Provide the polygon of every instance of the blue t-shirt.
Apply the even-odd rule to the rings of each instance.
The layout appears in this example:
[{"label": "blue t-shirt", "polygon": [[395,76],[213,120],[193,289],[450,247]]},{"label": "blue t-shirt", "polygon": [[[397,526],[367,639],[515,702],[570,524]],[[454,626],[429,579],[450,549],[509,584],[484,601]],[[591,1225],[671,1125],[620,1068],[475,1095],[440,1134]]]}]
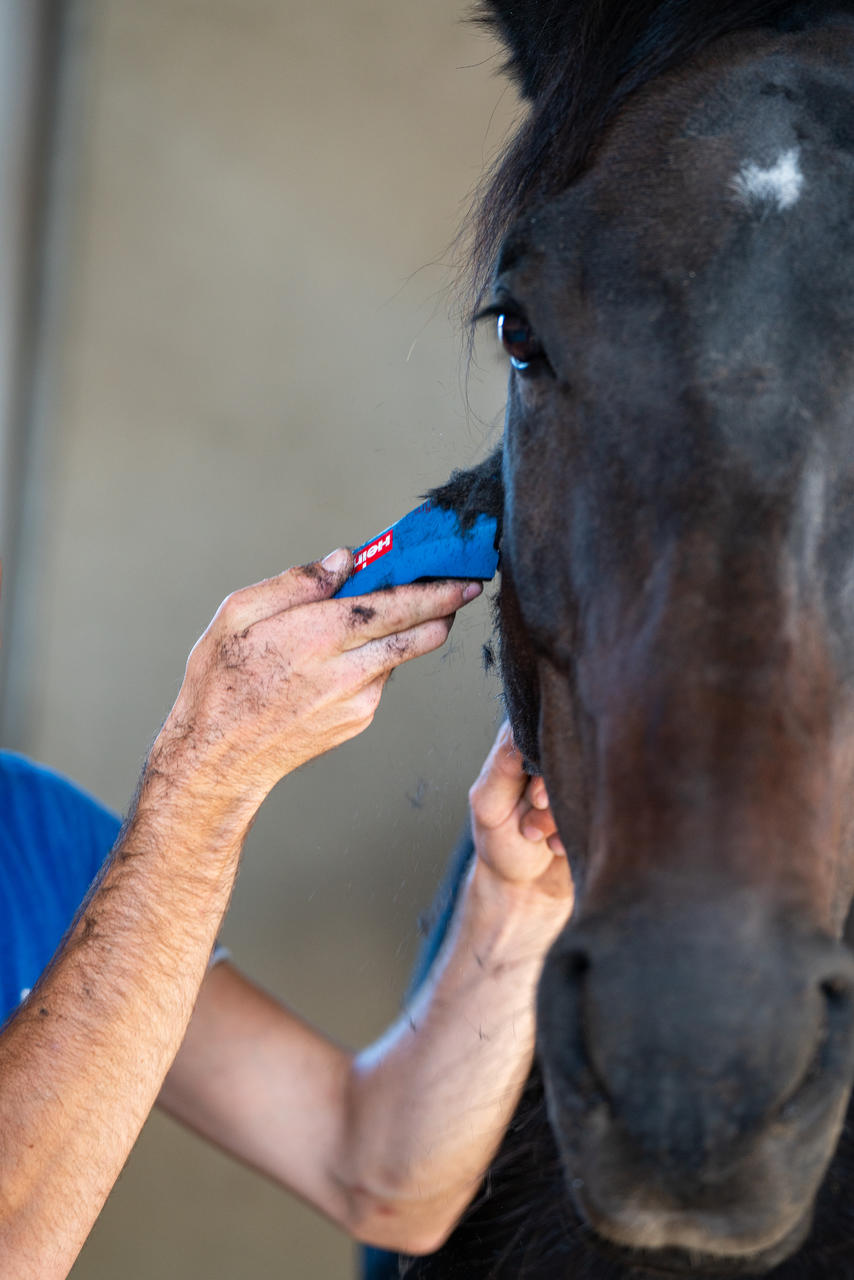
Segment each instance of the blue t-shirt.
[{"label": "blue t-shirt", "polygon": [[119,819],[78,788],[50,770],[11,753],[0,751],[0,1025],[4,1022],[33,987],[62,940],[94,878],[115,841],[121,825]]}]

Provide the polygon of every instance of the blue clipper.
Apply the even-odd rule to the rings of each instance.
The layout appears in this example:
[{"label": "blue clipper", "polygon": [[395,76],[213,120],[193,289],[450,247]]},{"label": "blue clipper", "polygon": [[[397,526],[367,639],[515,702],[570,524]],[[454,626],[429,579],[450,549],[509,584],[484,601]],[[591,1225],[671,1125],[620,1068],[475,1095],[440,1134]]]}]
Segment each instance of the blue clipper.
[{"label": "blue clipper", "polygon": [[497,520],[485,515],[478,516],[469,529],[462,530],[457,513],[438,507],[428,500],[387,529],[354,551],[355,567],[353,574],[337,593],[337,597],[362,595],[387,587],[408,584],[422,579],[451,578],[490,580],[498,568],[498,552],[496,548]]}]

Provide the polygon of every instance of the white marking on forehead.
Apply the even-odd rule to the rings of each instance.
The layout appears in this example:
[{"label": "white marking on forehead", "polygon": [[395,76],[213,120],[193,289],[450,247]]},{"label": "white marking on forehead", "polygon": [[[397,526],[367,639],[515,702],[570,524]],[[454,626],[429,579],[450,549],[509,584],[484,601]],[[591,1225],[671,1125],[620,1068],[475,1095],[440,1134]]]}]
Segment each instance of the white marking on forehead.
[{"label": "white marking on forehead", "polygon": [[794,205],[800,197],[804,182],[804,177],[799,164],[799,148],[793,148],[781,153],[776,163],[771,168],[762,168],[752,163],[744,164],[733,183],[736,194],[748,206],[764,205],[770,206],[782,211]]},{"label": "white marking on forehead", "polygon": [[825,467],[814,462],[808,469],[804,477],[802,489],[802,509],[803,547],[806,565],[811,572],[815,570],[823,532],[826,506],[826,472]]}]

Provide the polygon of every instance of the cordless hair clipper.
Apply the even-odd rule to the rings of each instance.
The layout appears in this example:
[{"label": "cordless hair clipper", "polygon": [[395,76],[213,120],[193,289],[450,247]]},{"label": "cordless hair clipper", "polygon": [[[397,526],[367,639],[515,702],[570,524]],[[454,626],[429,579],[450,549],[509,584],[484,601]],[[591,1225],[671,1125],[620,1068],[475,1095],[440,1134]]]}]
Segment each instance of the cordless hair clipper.
[{"label": "cordless hair clipper", "polygon": [[485,515],[478,516],[470,526],[463,529],[456,513],[436,506],[432,500],[428,500],[387,529],[354,551],[355,568],[352,575],[337,593],[337,597],[363,595],[385,588],[426,580],[450,578],[490,580],[497,571],[499,555],[496,545],[497,520]]}]

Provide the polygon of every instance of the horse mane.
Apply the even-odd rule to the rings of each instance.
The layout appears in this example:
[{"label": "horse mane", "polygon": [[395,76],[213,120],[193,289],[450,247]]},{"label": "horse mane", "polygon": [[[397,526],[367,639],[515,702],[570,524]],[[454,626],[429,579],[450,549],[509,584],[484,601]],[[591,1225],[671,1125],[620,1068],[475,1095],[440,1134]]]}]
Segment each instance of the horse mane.
[{"label": "horse mane", "polygon": [[854,12],[852,0],[607,0],[480,0],[474,21],[494,31],[510,51],[505,67],[530,103],[528,114],[476,194],[469,222],[466,252],[471,299],[476,310],[486,294],[500,241],[511,224],[533,206],[565,189],[584,172],[605,129],[629,95],[659,75],[693,57],[713,41],[738,30],[763,27],[782,32],[819,24],[837,12]]}]

